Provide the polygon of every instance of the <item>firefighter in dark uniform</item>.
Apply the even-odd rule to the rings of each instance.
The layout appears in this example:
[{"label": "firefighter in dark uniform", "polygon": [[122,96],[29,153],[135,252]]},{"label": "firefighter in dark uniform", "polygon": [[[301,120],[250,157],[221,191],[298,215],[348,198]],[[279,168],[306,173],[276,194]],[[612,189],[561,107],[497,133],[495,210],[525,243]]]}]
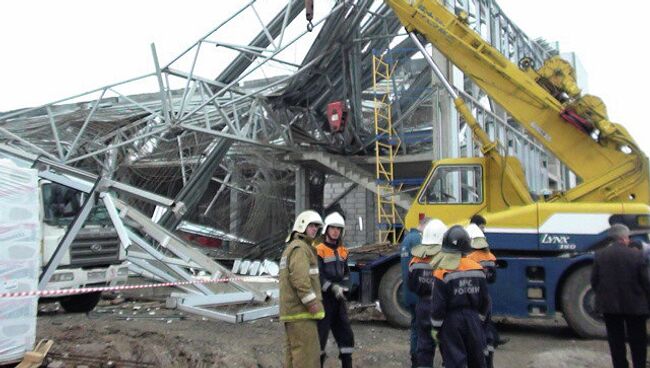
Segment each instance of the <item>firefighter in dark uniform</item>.
[{"label": "firefighter in dark uniform", "polygon": [[[481,265],[486,276],[486,280],[488,284],[496,282],[496,258],[490,251],[488,242],[483,232],[478,225],[472,223],[465,227],[471,240],[471,248],[474,250],[468,254],[467,258],[473,260]],[[488,368],[492,368],[495,344],[495,340],[498,335],[496,333],[496,328],[489,315],[487,315],[485,323],[485,334],[488,352],[487,361]]]},{"label": "firefighter in dark uniform", "polygon": [[418,297],[415,309],[417,337],[416,362],[416,367],[432,367],[435,350],[435,345],[431,333],[431,307],[432,301],[431,296],[433,285],[433,272],[438,266],[431,263],[440,251],[443,237],[447,229],[446,225],[437,218],[428,222],[424,228],[422,234],[422,244],[413,247],[411,251],[412,257],[409,267],[408,286]]},{"label": "firefighter in dark uniform", "polygon": [[433,300],[432,309],[432,322],[434,340],[438,341],[445,368],[485,368],[487,351],[484,330],[484,321],[490,310],[490,303],[485,274],[480,264],[466,257],[471,250],[470,238],[464,228],[455,224],[446,233],[443,240],[441,253],[446,256],[441,262],[439,268],[433,273],[435,277],[432,296]]},{"label": "firefighter in dark uniform", "polygon": [[[510,339],[506,337],[501,337],[494,323],[490,322],[487,326],[493,343],[493,348],[497,348],[499,346],[504,345],[509,342]],[[485,233],[485,229],[487,224],[487,220],[482,216],[478,214],[474,214],[470,219],[470,224],[476,224],[481,231],[481,232]],[[494,274],[488,275],[488,283],[493,283],[496,279],[496,265],[494,268]],[[491,282],[491,277],[493,278]]]},{"label": "firefighter in dark uniform", "polygon": [[282,254],[280,262],[279,285],[279,305],[280,319],[284,324],[286,334],[285,349],[285,368],[319,368],[319,345],[317,321],[324,317],[316,251],[312,245],[314,239],[323,223],[320,215],[311,209],[298,214],[291,233],[287,239],[288,244]]},{"label": "firefighter in dark uniform", "polygon": [[[403,284],[408,284],[409,269],[409,265],[412,257],[411,252],[412,248],[420,244],[422,236],[422,230],[431,219],[421,214],[419,220],[417,228],[410,229],[403,238],[400,247],[400,257],[401,271]],[[410,346],[409,350],[410,354],[411,368],[417,368],[417,331],[415,307],[417,303],[417,295],[407,287],[402,287],[402,302],[406,307],[411,317],[410,324]]]},{"label": "firefighter in dark uniform", "polygon": [[344,218],[338,213],[334,212],[325,218],[324,223],[322,241],[316,247],[325,314],[325,318],[318,322],[318,329],[321,353],[320,354],[321,368],[326,360],[326,348],[329,332],[331,330],[339,349],[339,357],[342,367],[347,368],[352,367],[352,355],[354,348],[354,338],[348,317],[345,293],[349,290],[349,269],[347,264],[348,252],[342,242],[345,228]]}]

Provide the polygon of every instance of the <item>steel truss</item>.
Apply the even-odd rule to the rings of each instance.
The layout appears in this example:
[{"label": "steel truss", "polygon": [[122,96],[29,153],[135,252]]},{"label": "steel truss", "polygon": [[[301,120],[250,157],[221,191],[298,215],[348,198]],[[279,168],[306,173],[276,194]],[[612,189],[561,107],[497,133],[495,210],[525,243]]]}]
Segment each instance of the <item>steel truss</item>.
[{"label": "steel truss", "polygon": [[[168,207],[171,213],[179,205],[168,199],[98,176],[82,172],[71,167],[26,153],[0,143],[0,152],[27,163],[38,169],[40,178],[70,187],[88,194],[80,211],[68,228],[65,235],[45,267],[39,279],[39,289],[44,290],[52,275],[74,239],[83,226],[91,210],[97,203],[98,198],[102,200],[122,244],[128,251],[129,268],[135,272],[156,280],[170,282],[196,280],[197,275],[215,279],[227,277],[235,278],[234,274],[196,249],[190,246],[122,200],[113,199],[112,191]],[[268,305],[248,311],[238,311],[234,315],[209,309],[208,307],[246,303],[263,303],[277,294],[277,290],[260,291],[241,281],[234,279],[225,285],[199,284],[181,287],[187,294],[175,293],[169,303],[183,310],[186,300],[192,302],[187,311],[196,313],[213,318],[236,322],[277,314],[277,304],[272,302]]]},{"label": "steel truss", "polygon": [[[270,195],[254,187],[256,181],[275,181],[277,171],[291,180],[296,168],[279,162],[279,157],[288,151],[329,150],[343,155],[358,154],[374,155],[375,134],[372,128],[372,51],[391,50],[399,65],[394,74],[390,99],[395,105],[390,114],[397,136],[402,142],[400,155],[437,149],[408,139],[410,133],[431,129],[431,122],[441,106],[437,90],[425,65],[412,57],[417,50],[387,6],[380,1],[364,0],[336,1],[329,10],[322,5],[332,2],[317,2],[313,34],[305,29],[303,1],[267,2],[251,0],[167,64],[161,65],[152,44],[154,69],[151,73],[39,106],[0,114],[0,139],[9,145],[40,155],[54,163],[64,164],[118,183],[125,183],[172,198],[181,217],[167,215],[160,221],[170,233],[182,218],[190,217],[193,222],[209,219],[219,207],[235,208],[237,196],[223,194],[235,188],[256,198]],[[472,27],[511,60],[517,61],[526,55],[539,65],[548,51],[532,41],[506,17],[494,0],[456,0],[445,2],[454,11],[464,10]],[[472,105],[479,120],[493,137],[510,144],[509,149],[521,158],[533,188],[544,190],[546,178],[530,168],[543,166],[539,162],[549,159],[534,141],[508,124],[508,117],[497,108],[484,102],[484,93],[466,83],[465,91],[458,91]],[[330,133],[325,114],[326,105],[333,100],[346,100],[349,106],[350,120],[342,133]],[[148,255],[163,259],[154,266],[138,261],[141,272],[160,279],[162,270],[173,278],[183,278],[167,266],[167,253]],[[462,123],[452,116],[442,116],[442,123],[456,128],[444,139],[456,140]],[[129,204],[148,218],[153,209],[152,203],[139,201]],[[476,155],[470,135],[464,146],[456,146],[456,155]],[[232,230],[231,237],[263,241]],[[128,92],[139,86],[147,94],[133,95]],[[279,202],[292,203],[286,195],[277,195]],[[241,41],[237,36],[243,24],[247,25]],[[135,254],[148,253],[140,248]]]}]

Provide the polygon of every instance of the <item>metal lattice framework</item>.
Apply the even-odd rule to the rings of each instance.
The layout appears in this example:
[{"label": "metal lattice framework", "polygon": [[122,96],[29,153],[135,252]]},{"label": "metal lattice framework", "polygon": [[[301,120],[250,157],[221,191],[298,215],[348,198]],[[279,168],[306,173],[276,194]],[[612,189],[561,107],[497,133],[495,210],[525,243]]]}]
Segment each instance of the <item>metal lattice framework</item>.
[{"label": "metal lattice framework", "polygon": [[[401,49],[390,98],[394,101],[391,117],[402,154],[431,150],[431,145],[422,146],[402,138],[409,132],[431,129],[431,120],[418,118],[418,110],[428,110],[430,116],[439,113],[430,104],[437,99],[437,89],[432,84],[430,73],[412,57],[416,50],[387,6],[380,1],[365,0],[317,2],[314,33],[305,30],[304,1],[266,2],[251,0],[166,65],[160,65],[152,44],[155,70],[151,73],[39,106],[0,114],[0,141],[101,176],[124,181],[173,198],[186,206],[186,214],[199,222],[213,215],[227,227],[230,215],[216,212],[221,201],[229,209],[235,197],[223,194],[234,190],[256,197],[269,195],[266,191],[278,191],[281,203],[290,201],[293,169],[277,158],[287,152],[324,149],[341,154],[374,154],[375,138],[371,123],[373,94],[372,50]],[[526,55],[540,64],[547,51],[529,38],[507,18],[494,0],[446,1],[450,9],[467,11],[472,27],[514,62]],[[510,125],[504,113],[481,102],[485,95],[466,86],[467,97],[476,100],[476,112],[485,115],[486,128],[496,136],[513,137],[511,149],[528,163],[526,168],[543,166],[538,161],[548,159],[534,142]],[[334,100],[347,100],[351,117],[342,134],[329,132],[325,113],[326,104]],[[543,189],[545,179],[527,169],[531,181]],[[473,155],[469,140],[456,154]],[[460,125],[453,115],[440,117],[445,124]],[[162,218],[162,222],[170,229],[181,221]],[[284,183],[278,189],[265,184],[274,180]],[[131,92],[134,88],[149,92],[134,96]],[[447,139],[458,139],[457,130],[452,133]],[[233,232],[246,228],[256,228],[252,222]]]}]

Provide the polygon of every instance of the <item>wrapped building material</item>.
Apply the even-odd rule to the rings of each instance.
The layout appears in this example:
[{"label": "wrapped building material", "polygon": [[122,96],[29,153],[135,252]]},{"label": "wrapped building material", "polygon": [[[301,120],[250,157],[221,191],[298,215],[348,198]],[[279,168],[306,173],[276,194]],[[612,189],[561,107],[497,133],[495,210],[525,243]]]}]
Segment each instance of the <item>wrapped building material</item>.
[{"label": "wrapped building material", "polygon": [[[0,293],[37,290],[40,262],[39,246],[41,237],[39,192],[37,171],[18,167],[10,160],[0,159]],[[35,340],[37,305],[38,297],[0,298],[0,364],[20,360],[26,351],[31,351]]]}]

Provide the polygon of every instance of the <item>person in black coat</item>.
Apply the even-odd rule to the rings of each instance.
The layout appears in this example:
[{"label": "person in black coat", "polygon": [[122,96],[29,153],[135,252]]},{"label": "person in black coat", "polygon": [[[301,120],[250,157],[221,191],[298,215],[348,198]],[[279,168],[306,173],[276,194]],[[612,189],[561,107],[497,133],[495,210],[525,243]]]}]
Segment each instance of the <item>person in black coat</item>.
[{"label": "person in black coat", "polygon": [[629,230],[624,224],[613,224],[607,233],[614,243],[596,253],[591,276],[591,284],[596,296],[596,309],[603,314],[607,332],[607,336],[614,368],[628,367],[628,362],[626,356],[626,330],[631,352],[633,367],[638,368],[645,367],[647,338],[646,321],[650,312],[650,280],[644,259],[637,250],[630,248]]}]

